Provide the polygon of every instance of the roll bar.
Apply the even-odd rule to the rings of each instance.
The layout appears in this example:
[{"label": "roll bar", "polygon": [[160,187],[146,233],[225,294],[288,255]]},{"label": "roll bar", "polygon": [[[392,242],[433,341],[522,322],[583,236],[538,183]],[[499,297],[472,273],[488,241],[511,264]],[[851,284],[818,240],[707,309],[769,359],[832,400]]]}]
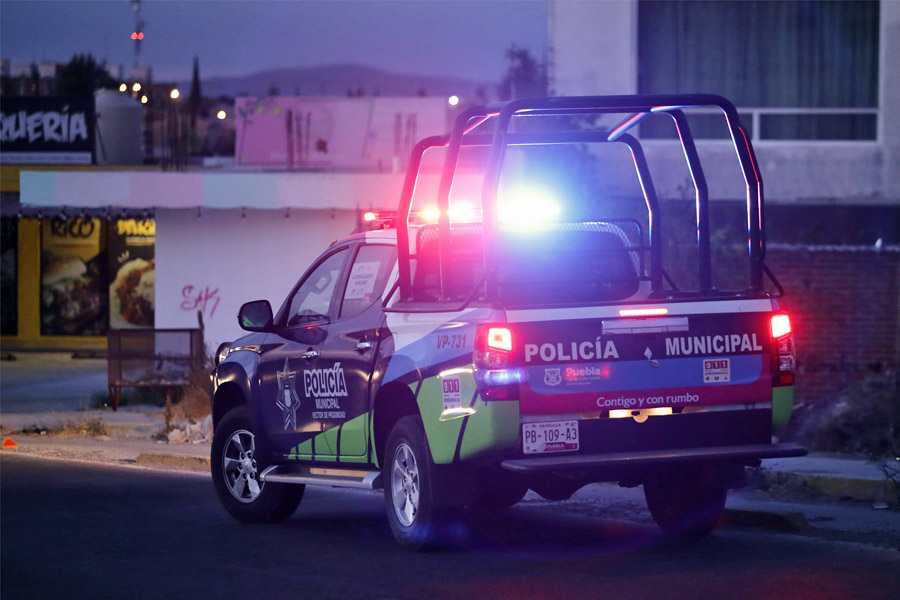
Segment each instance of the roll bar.
[{"label": "roll bar", "polygon": [[[626,144],[630,150],[648,210],[649,221],[651,290],[662,291],[663,270],[661,261],[660,216],[658,201],[641,144],[627,132],[650,114],[667,113],[674,121],[695,189],[699,279],[701,291],[711,290],[710,235],[707,184],[688,122],[682,108],[718,107],[724,114],[746,185],[750,291],[762,292],[765,249],[763,222],[763,186],[754,151],[733,104],[724,97],[710,94],[679,94],[670,95],[594,96],[519,99],[500,104],[470,107],[458,115],[449,134],[424,138],[413,149],[401,194],[397,226],[398,231],[399,287],[402,300],[412,300],[408,218],[423,155],[430,148],[447,147],[438,191],[440,299],[445,299],[444,265],[449,260],[450,236],[449,200],[461,148],[472,146],[489,146],[490,150],[482,187],[482,199],[486,298],[497,298],[497,248],[499,232],[498,186],[507,146],[615,142]],[[610,131],[511,133],[509,129],[512,117],[543,116],[566,116],[633,112]],[[490,118],[494,123],[493,135],[476,134],[472,131]]]}]

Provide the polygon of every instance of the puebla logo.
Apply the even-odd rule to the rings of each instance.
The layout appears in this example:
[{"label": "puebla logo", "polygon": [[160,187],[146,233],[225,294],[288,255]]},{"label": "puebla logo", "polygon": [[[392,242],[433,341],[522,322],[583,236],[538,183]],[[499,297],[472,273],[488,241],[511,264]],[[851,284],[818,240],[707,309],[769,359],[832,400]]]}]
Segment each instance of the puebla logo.
[{"label": "puebla logo", "polygon": [[561,384],[561,368],[544,368],[544,381],[545,385],[551,386],[555,386]]},{"label": "puebla logo", "polygon": [[285,360],[284,371],[277,371],[278,391],[278,396],[276,402],[276,406],[282,410],[285,430],[296,430],[297,426],[297,412],[300,402],[296,389],[296,372],[289,371],[288,359]]}]

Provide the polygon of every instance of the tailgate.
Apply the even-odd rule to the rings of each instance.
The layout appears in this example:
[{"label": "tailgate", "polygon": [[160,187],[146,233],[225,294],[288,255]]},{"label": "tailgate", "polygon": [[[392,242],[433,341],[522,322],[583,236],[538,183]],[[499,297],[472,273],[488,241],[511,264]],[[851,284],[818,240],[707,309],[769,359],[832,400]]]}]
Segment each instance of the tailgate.
[{"label": "tailgate", "polygon": [[[686,407],[772,402],[771,345],[768,325],[772,307],[769,300],[751,302],[711,302],[670,305],[666,317],[620,318],[617,311],[607,308],[508,312],[516,337],[516,361],[526,374],[520,389],[520,410],[523,415],[578,414],[586,415],[615,410],[639,410],[668,407],[677,412]],[[746,310],[748,303],[755,311]]]}]

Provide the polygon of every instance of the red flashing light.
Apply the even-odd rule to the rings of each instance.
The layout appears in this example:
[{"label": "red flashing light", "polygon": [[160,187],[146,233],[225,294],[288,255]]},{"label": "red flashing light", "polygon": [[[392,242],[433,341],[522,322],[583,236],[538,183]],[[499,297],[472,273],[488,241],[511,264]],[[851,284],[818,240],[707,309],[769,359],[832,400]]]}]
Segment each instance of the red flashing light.
[{"label": "red flashing light", "polygon": [[668,314],[668,309],[663,307],[657,307],[653,308],[629,309],[623,309],[619,310],[620,317],[636,317],[659,316]]},{"label": "red flashing light", "polygon": [[491,327],[488,331],[488,337],[487,344],[489,349],[495,349],[504,350],[508,352],[512,352],[512,334],[510,329],[499,327]]},{"label": "red flashing light", "polygon": [[385,229],[393,227],[397,216],[396,212],[388,211],[376,212],[378,211],[366,211],[361,216],[362,220],[366,225],[369,230]]},{"label": "red flashing light", "polygon": [[772,316],[771,319],[771,331],[773,339],[779,339],[791,334],[792,330],[790,320],[787,314],[780,313]]},{"label": "red flashing light", "polygon": [[417,213],[421,218],[427,222],[433,223],[438,221],[440,216],[440,210],[436,207],[432,206],[428,206],[423,209]]},{"label": "red flashing light", "polygon": [[131,35],[131,39],[134,40],[140,40],[144,39],[144,34],[141,32],[133,32]]}]

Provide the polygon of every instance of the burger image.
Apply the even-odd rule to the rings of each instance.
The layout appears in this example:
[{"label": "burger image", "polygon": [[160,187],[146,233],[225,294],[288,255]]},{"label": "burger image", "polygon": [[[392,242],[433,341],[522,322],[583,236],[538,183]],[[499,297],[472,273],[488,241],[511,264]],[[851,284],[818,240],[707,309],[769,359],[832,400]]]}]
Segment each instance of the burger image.
[{"label": "burger image", "polygon": [[41,301],[42,305],[42,320],[47,329],[54,329],[64,325],[69,329],[80,329],[83,324],[99,316],[101,299],[93,284],[93,277],[84,261],[77,256],[45,252],[42,257]]},{"label": "burger image", "polygon": [[154,323],[154,303],[155,275],[154,260],[146,260],[138,258],[128,261],[121,266],[114,281],[110,286],[111,318],[111,326],[116,327],[139,326],[153,327]]}]

